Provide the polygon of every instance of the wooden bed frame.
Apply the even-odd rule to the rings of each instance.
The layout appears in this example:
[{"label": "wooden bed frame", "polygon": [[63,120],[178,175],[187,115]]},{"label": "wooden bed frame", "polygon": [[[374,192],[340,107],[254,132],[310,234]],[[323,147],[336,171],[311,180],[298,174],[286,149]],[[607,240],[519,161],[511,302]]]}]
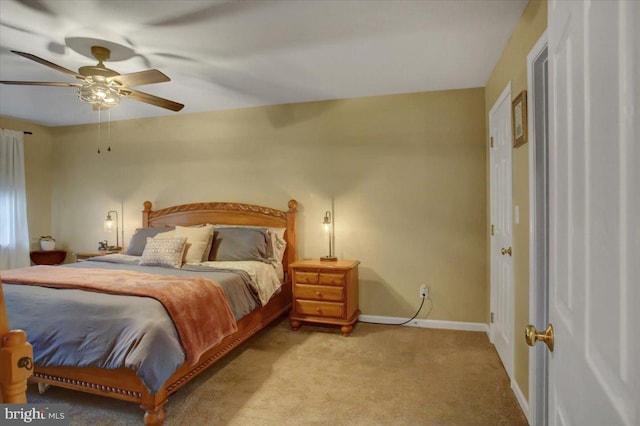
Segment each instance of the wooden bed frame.
[{"label": "wooden bed frame", "polygon": [[27,341],[27,337],[25,332],[21,330],[9,330],[9,326],[5,308],[3,290],[0,284],[0,403],[9,404],[23,404],[27,402],[26,395],[27,380],[32,374],[32,368],[33,352],[32,347]]},{"label": "wooden bed frame", "polygon": [[296,260],[296,219],[297,201],[289,200],[287,212],[249,204],[210,202],[180,205],[154,211],[151,202],[145,201],[142,222],[143,227],[184,226],[206,223],[221,224],[249,225],[271,227],[286,227],[285,237],[287,245],[283,261],[285,278],[281,293],[273,297],[266,306],[257,308],[238,322],[238,331],[227,337],[220,343],[205,353],[195,365],[183,364],[167,381],[157,393],[151,395],[133,370],[124,368],[113,370],[89,367],[45,367],[35,366],[31,381],[138,403],[144,411],[144,425],[161,425],[165,418],[164,406],[167,402],[168,397],[242,343],[280,316],[288,312],[291,306],[291,283],[287,273],[289,264]]}]

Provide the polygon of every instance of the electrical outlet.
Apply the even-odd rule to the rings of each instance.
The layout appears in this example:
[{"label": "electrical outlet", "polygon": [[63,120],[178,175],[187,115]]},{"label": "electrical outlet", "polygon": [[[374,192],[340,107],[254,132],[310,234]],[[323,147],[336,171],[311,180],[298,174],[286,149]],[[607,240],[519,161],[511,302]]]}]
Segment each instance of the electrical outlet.
[{"label": "electrical outlet", "polygon": [[422,298],[428,298],[429,289],[428,288],[426,284],[422,284],[419,291],[419,297]]}]

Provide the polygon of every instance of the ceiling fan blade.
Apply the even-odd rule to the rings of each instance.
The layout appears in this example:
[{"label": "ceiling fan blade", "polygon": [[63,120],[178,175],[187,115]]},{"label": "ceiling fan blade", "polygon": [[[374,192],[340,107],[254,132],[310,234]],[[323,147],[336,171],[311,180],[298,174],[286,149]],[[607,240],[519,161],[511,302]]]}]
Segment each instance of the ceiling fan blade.
[{"label": "ceiling fan blade", "polygon": [[70,87],[81,87],[82,85],[81,83],[77,83],[55,82],[46,82],[24,81],[0,81],[0,84],[15,85],[20,85],[43,86],[47,86]]},{"label": "ceiling fan blade", "polygon": [[31,54],[23,52],[12,50],[12,52],[18,55],[36,62],[72,76],[81,80],[85,80],[84,76],[78,73],[46,60]]},{"label": "ceiling fan blade", "polygon": [[155,69],[150,69],[150,70],[120,75],[107,79],[111,81],[116,80],[124,86],[129,87],[166,82],[170,81],[170,78],[163,73]]},{"label": "ceiling fan blade", "polygon": [[130,89],[121,90],[121,94],[129,98],[146,103],[174,111],[180,111],[185,105],[166,99],[162,98],[142,92]]}]

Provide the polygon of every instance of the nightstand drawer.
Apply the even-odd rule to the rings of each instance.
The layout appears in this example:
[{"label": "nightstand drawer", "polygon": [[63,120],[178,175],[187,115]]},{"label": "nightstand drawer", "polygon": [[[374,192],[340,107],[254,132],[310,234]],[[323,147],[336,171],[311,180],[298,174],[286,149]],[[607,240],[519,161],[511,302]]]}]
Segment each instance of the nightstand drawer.
[{"label": "nightstand drawer", "polygon": [[296,271],[295,274],[295,282],[297,283],[308,284],[317,284],[318,282],[318,273],[316,272],[300,272]]},{"label": "nightstand drawer", "polygon": [[344,274],[328,273],[323,272],[319,274],[319,284],[324,285],[336,285],[343,286],[345,282]]},{"label": "nightstand drawer", "polygon": [[310,285],[295,283],[295,298],[306,299],[327,300],[343,302],[344,298],[344,291],[343,287],[333,286],[334,287],[328,286]]},{"label": "nightstand drawer", "polygon": [[295,300],[295,308],[297,313],[305,315],[310,315],[318,317],[326,317],[343,318],[344,306],[342,303],[325,302],[301,300]]}]

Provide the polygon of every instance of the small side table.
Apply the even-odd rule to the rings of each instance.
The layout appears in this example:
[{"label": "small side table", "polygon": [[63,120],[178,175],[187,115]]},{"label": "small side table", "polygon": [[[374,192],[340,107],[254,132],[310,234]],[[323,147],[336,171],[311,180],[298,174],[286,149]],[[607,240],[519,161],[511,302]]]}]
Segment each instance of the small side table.
[{"label": "small side table", "polygon": [[93,251],[77,252],[75,253],[76,259],[77,262],[81,262],[86,260],[92,257],[101,256],[111,254],[119,253],[122,251],[118,250],[95,250]]},{"label": "small side table", "polygon": [[358,266],[360,262],[356,260],[341,260],[326,262],[316,260],[302,260],[295,262],[290,265],[292,280],[293,305],[289,318],[292,330],[296,331],[303,322],[325,325],[333,325],[340,326],[343,335],[347,336],[351,333],[353,326],[358,320],[360,312],[358,305]]},{"label": "small side table", "polygon": [[58,265],[63,263],[66,257],[66,251],[62,250],[49,250],[45,251],[30,251],[30,258],[33,263],[37,265]]}]

